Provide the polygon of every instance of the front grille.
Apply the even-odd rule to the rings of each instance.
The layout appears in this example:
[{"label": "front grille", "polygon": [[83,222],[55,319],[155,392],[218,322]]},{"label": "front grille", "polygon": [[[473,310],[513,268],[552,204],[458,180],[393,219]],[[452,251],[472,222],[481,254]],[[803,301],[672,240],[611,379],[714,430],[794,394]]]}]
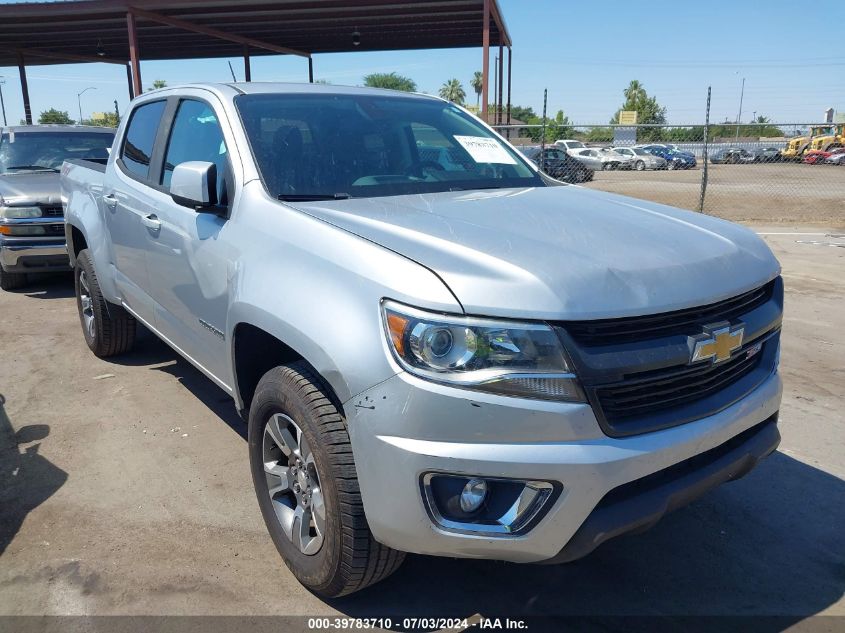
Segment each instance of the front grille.
[{"label": "front grille", "polygon": [[775,280],[756,289],[726,300],[704,306],[653,315],[586,321],[570,321],[561,324],[572,338],[579,344],[587,346],[598,346],[620,344],[660,338],[675,335],[693,335],[701,332],[701,326],[721,321],[731,321],[772,299]]},{"label": "front grille", "polygon": [[595,388],[595,393],[606,421],[611,426],[616,427],[627,420],[664,410],[690,404],[710,396],[735,383],[757,368],[764,356],[762,349],[751,355],[750,351],[754,350],[760,343],[753,343],[729,360],[716,364],[706,362],[697,366],[681,366],[653,372],[645,377],[641,375],[609,386]]},{"label": "front grille", "polygon": [[50,224],[44,226],[46,235],[51,236],[65,235],[65,228],[63,224]]},{"label": "front grille", "polygon": [[42,217],[50,217],[59,218],[63,217],[63,208],[60,206],[42,206]]}]

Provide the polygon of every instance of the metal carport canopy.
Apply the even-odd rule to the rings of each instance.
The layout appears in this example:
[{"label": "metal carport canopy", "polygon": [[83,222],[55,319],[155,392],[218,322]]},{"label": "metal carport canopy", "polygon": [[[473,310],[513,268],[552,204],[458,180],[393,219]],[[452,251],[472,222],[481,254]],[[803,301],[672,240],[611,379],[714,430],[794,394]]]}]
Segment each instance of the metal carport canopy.
[{"label": "metal carport canopy", "polygon": [[[249,79],[249,55],[293,54],[309,58],[309,79],[313,79],[311,54],[318,53],[449,48],[481,46],[484,50],[483,116],[488,102],[489,46],[493,45],[510,50],[511,41],[496,0],[247,0],[238,3],[230,0],[81,0],[52,2],[26,2],[0,5],[0,66],[19,66],[27,119],[30,115],[24,66],[78,62],[108,62],[127,65],[131,88],[140,93],[140,60],[176,60],[244,56],[246,78]],[[497,102],[501,105],[501,80]]]}]

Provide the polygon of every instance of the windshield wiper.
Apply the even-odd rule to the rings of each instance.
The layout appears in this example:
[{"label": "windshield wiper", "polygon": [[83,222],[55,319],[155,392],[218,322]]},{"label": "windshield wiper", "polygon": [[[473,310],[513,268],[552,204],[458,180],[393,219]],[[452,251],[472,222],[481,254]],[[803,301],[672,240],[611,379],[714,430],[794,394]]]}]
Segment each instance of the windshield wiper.
[{"label": "windshield wiper", "polygon": [[335,200],[340,200],[349,199],[350,195],[347,193],[336,193],[332,194],[279,194],[276,199],[283,201],[312,201]]},{"label": "windshield wiper", "polygon": [[452,187],[448,190],[451,192],[481,190],[501,189],[514,188],[502,185],[488,185],[486,186],[479,186],[457,187]]},{"label": "windshield wiper", "polygon": [[5,167],[7,171],[12,170],[29,170],[50,171],[58,173],[59,169],[51,167],[36,165],[18,165],[14,166]]}]

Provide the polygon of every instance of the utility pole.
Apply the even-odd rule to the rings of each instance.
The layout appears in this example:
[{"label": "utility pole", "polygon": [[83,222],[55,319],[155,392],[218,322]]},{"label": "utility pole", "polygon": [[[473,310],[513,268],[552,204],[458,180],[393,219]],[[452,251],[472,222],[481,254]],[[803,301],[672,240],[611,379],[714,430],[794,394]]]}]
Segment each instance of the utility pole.
[{"label": "utility pole", "polygon": [[81,98],[82,94],[83,94],[89,90],[96,89],[95,87],[88,87],[78,93],[79,119],[79,123],[81,126],[83,118],[81,104]]},{"label": "utility pole", "polygon": [[741,86],[741,92],[739,106],[739,111],[737,119],[736,133],[735,142],[738,142],[739,132],[741,120],[744,92],[745,79],[743,76]]},{"label": "utility pole", "polygon": [[7,122],[6,115],[5,106],[3,98],[2,87],[5,83],[5,79],[0,75],[0,109],[2,109],[3,121],[3,125],[7,127]]},{"label": "utility pole", "polygon": [[117,100],[114,100],[114,104],[116,120],[116,125],[118,125],[120,121],[120,115],[119,111],[118,102]]}]

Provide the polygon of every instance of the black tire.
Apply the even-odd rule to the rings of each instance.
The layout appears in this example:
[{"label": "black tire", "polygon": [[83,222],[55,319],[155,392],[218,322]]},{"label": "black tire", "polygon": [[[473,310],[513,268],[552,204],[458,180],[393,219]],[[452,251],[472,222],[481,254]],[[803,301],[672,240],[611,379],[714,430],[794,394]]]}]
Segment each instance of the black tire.
[{"label": "black tire", "polygon": [[26,285],[28,281],[27,275],[24,273],[11,273],[4,271],[0,267],[0,289],[6,291],[20,288]]},{"label": "black tire", "polygon": [[645,169],[645,165],[644,161],[638,159],[635,163],[635,169],[638,171],[642,171]]},{"label": "black tire", "polygon": [[[364,512],[352,450],[345,420],[329,396],[322,382],[307,363],[301,361],[273,368],[260,379],[250,407],[248,435],[251,470],[259,505],[269,533],[284,562],[301,584],[320,597],[331,598],[353,593],[385,578],[398,569],[404,559],[405,554],[378,543],[370,531]],[[299,429],[308,446],[316,472],[325,515],[321,544],[315,553],[306,554],[284,531],[271,497],[265,466],[265,430],[277,414],[288,417]]]},{"label": "black tire", "polygon": [[77,256],[74,272],[75,288],[78,311],[85,341],[89,348],[97,357],[104,358],[129,352],[134,345],[137,321],[123,307],[109,302],[105,300],[99,287],[96,273],[88,249],[83,249]]},{"label": "black tire", "polygon": [[675,170],[677,167],[675,161],[669,161],[667,164],[667,169],[670,170]]}]

